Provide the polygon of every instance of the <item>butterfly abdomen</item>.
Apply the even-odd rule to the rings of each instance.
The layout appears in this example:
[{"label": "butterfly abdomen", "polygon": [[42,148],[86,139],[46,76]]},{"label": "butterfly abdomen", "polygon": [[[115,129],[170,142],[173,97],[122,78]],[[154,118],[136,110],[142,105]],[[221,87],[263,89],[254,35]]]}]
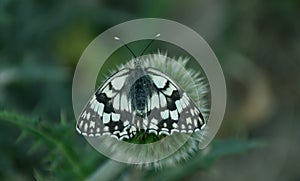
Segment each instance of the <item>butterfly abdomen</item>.
[{"label": "butterfly abdomen", "polygon": [[132,103],[132,109],[136,111],[137,115],[144,118],[147,112],[147,107],[149,99],[150,96],[151,98],[151,93],[152,87],[151,80],[149,76],[146,75],[141,77],[135,81],[130,89],[130,95]]}]

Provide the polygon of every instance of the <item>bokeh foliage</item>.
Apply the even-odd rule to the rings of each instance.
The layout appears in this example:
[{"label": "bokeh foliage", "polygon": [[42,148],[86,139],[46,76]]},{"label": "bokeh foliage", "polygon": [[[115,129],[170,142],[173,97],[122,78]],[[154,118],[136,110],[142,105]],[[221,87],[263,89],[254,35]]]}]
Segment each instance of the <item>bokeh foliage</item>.
[{"label": "bokeh foliage", "polygon": [[[82,137],[75,132],[75,119],[72,112],[71,91],[72,76],[77,62],[85,47],[99,34],[108,28],[124,21],[136,18],[154,17],[171,19],[189,26],[202,35],[208,42],[216,53],[224,70],[228,89],[228,108],[218,139],[207,149],[197,155],[193,155],[190,161],[179,165],[171,169],[153,170],[139,170],[126,166],[117,173],[113,179],[124,180],[129,178],[137,180],[154,180],[158,179],[169,180],[187,179],[192,180],[225,178],[232,180],[295,180],[300,178],[297,168],[299,168],[298,149],[299,106],[299,77],[300,27],[299,21],[300,3],[296,0],[239,1],[235,0],[220,1],[196,0],[181,1],[177,0],[155,1],[118,1],[74,0],[50,1],[30,0],[26,1],[8,0],[0,0],[0,145],[0,180],[82,180],[96,173],[111,161],[90,147]],[[127,61],[128,52],[122,50],[114,59]],[[137,53],[143,48],[142,44],[133,46]],[[261,142],[255,140],[264,140],[265,148],[260,147]],[[178,55],[176,49],[169,54]],[[149,52],[157,50],[156,45]],[[298,166],[292,163],[298,159]],[[251,148],[256,151],[244,152]],[[233,156],[220,159],[228,154]],[[209,170],[218,170],[214,174]],[[262,160],[265,162],[257,166]],[[233,154],[242,152],[245,154]]]}]

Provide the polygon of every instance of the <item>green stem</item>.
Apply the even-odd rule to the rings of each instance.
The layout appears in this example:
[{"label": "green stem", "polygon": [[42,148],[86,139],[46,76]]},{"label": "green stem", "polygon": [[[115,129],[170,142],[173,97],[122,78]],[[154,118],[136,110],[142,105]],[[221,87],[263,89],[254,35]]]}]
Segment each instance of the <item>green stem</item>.
[{"label": "green stem", "polygon": [[83,169],[78,165],[80,165],[76,160],[76,155],[68,149],[60,139],[56,138],[51,135],[41,131],[37,128],[36,128],[27,123],[31,123],[30,119],[23,116],[19,116],[15,113],[3,111],[4,112],[0,112],[0,119],[4,120],[12,124],[14,124],[21,128],[25,129],[28,131],[41,137],[50,143],[59,148],[62,153],[69,163],[72,166],[79,177],[84,178],[84,173]]},{"label": "green stem", "polygon": [[108,160],[105,164],[100,166],[95,172],[86,179],[86,181],[100,181],[98,180],[105,181],[111,181],[116,179],[123,171],[126,167],[126,164],[117,162],[113,160]]}]

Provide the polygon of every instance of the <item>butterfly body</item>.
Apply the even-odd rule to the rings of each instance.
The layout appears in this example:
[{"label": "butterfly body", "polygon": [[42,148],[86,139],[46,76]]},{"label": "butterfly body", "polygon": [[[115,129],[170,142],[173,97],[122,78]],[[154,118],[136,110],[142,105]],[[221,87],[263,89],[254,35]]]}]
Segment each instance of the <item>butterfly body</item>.
[{"label": "butterfly body", "polygon": [[134,70],[133,68],[128,78],[128,81],[133,80],[135,80],[133,82],[129,83],[130,87],[129,92],[129,100],[130,98],[132,103],[131,106],[132,110],[135,110],[136,115],[140,117],[144,118],[149,110],[147,108],[148,101],[152,94],[153,88],[152,84],[154,84],[149,76],[141,66],[136,66]]},{"label": "butterfly body", "polygon": [[200,111],[195,104],[179,85],[168,76],[160,71],[150,67],[143,68],[138,60],[133,68],[125,68],[117,72],[107,79],[97,90],[85,107],[79,117],[76,128],[78,132],[85,136],[94,136],[109,135],[120,140],[131,138],[138,132],[142,130],[148,133],[153,133],[157,135],[170,135],[175,132],[186,133],[192,133],[204,128],[205,122],[203,117]]}]

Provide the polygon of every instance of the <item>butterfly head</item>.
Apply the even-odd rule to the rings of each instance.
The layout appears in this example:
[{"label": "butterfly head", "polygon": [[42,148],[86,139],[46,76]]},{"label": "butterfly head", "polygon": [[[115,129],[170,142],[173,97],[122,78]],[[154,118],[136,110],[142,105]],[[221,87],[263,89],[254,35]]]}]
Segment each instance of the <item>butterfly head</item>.
[{"label": "butterfly head", "polygon": [[139,57],[138,57],[134,59],[134,67],[137,68],[142,68],[141,58]]},{"label": "butterfly head", "polygon": [[118,37],[117,36],[113,38],[116,40],[121,42],[129,51],[133,56],[135,58],[134,60],[134,64],[135,68],[140,68],[141,66],[141,62],[140,57],[144,55],[145,52],[155,40],[159,37],[160,37],[160,34],[156,34],[154,38],[152,39],[151,40],[145,48],[144,48],[139,57],[137,57],[135,53],[131,50],[125,42]]}]

